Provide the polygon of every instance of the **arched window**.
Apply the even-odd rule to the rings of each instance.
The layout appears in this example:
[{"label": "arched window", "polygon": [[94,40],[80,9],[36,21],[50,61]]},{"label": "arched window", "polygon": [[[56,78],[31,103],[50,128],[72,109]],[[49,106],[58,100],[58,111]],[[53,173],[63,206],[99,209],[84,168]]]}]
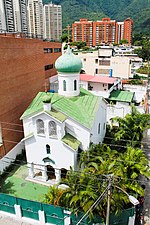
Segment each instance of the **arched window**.
[{"label": "arched window", "polygon": [[98,134],[100,134],[100,124],[99,122],[98,129]]},{"label": "arched window", "polygon": [[39,119],[36,121],[37,130],[37,134],[44,134],[45,133],[44,128],[44,124],[43,120]]},{"label": "arched window", "polygon": [[47,143],[46,147],[46,151],[48,155],[49,154],[51,153],[50,148],[50,147]]},{"label": "arched window", "polygon": [[49,124],[49,136],[56,136],[57,134],[56,123],[54,121],[50,121]]},{"label": "arched window", "polygon": [[74,91],[78,90],[77,89],[77,80],[74,80]]},{"label": "arched window", "polygon": [[67,81],[63,80],[63,91],[66,91],[66,82]]}]

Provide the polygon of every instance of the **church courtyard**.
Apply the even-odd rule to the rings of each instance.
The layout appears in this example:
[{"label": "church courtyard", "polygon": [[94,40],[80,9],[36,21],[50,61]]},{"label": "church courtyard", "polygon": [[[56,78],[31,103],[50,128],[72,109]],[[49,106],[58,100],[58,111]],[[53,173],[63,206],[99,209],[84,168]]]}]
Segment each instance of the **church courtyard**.
[{"label": "church courtyard", "polygon": [[23,198],[29,200],[37,201],[42,202],[44,198],[44,194],[46,194],[48,190],[48,186],[36,183],[26,180],[26,178],[28,175],[28,170],[27,165],[24,165],[20,166],[15,166],[10,173],[5,173],[8,175],[1,179],[1,193],[3,193],[11,195],[16,197]]}]

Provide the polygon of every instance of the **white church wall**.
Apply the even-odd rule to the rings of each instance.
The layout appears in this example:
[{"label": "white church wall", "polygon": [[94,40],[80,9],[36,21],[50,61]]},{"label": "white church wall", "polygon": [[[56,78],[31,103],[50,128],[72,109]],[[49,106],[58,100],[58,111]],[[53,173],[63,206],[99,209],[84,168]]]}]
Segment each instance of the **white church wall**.
[{"label": "white church wall", "polygon": [[32,120],[31,116],[30,118],[27,118],[23,120],[24,136],[26,136],[32,133],[34,128],[33,127]]},{"label": "white church wall", "polygon": [[[62,142],[57,139],[54,139],[46,137],[37,136],[36,138],[31,138],[26,140],[25,143],[26,153],[27,157],[27,161],[28,163],[32,163],[40,165],[44,165],[44,163],[43,159],[47,157],[48,157],[54,161],[55,163],[56,164],[51,163],[49,164],[55,168],[62,168],[69,169],[71,165],[73,168],[75,164],[75,157],[76,151],[72,150]],[[48,155],[46,151],[46,147],[47,143],[50,147],[51,153],[49,154]]]},{"label": "white church wall", "polygon": [[[95,120],[91,133],[91,142],[95,144],[99,144],[98,143],[103,141],[105,135],[106,129],[106,116],[107,106],[105,100],[102,100],[98,111],[96,116]],[[100,134],[99,131],[99,125],[100,127]]]},{"label": "white church wall", "polygon": [[86,128],[84,127],[80,124],[78,124],[74,121],[70,119],[67,119],[66,122],[66,128],[65,126],[66,131],[76,138],[81,142],[81,149],[86,150],[88,149],[90,142],[90,131]]}]

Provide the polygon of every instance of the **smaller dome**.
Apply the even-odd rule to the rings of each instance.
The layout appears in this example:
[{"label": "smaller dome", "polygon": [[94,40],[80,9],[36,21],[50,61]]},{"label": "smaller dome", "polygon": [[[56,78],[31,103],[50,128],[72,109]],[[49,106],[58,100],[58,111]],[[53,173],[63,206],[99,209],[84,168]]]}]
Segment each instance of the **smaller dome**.
[{"label": "smaller dome", "polygon": [[51,96],[46,94],[45,94],[43,98],[42,97],[42,102],[45,103],[51,103]]},{"label": "smaller dome", "polygon": [[67,73],[80,72],[80,71],[82,67],[82,61],[78,57],[73,54],[71,48],[70,50],[70,45],[68,45],[67,51],[57,59],[55,63],[55,67],[58,72],[65,72]]}]

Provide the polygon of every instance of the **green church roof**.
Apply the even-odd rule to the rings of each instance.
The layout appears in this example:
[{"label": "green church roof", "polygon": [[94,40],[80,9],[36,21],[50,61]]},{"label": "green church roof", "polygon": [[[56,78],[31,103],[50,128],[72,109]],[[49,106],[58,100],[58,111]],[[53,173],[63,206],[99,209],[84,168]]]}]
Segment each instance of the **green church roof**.
[{"label": "green church roof", "polygon": [[69,48],[65,51],[67,52],[65,53],[58,58],[55,63],[55,67],[58,72],[65,72],[67,73],[80,72],[80,71],[82,67],[82,63],[81,59],[76,56],[72,53],[72,49],[71,51],[69,44],[68,47]]},{"label": "green church roof", "polygon": [[[60,96],[56,93],[48,93],[46,94],[51,96],[52,111],[48,113],[60,121],[64,121],[67,117],[69,117],[78,122],[89,129],[92,128],[93,123],[97,112],[99,108],[100,103],[102,99],[102,97],[95,96],[89,92],[81,88],[80,93],[80,95],[75,97],[66,97]],[[36,113],[44,111],[42,99],[46,93],[44,92],[39,92],[30,105],[26,110],[21,117],[21,119],[23,119],[31,116],[36,114]],[[55,110],[55,113],[50,113]]]}]

